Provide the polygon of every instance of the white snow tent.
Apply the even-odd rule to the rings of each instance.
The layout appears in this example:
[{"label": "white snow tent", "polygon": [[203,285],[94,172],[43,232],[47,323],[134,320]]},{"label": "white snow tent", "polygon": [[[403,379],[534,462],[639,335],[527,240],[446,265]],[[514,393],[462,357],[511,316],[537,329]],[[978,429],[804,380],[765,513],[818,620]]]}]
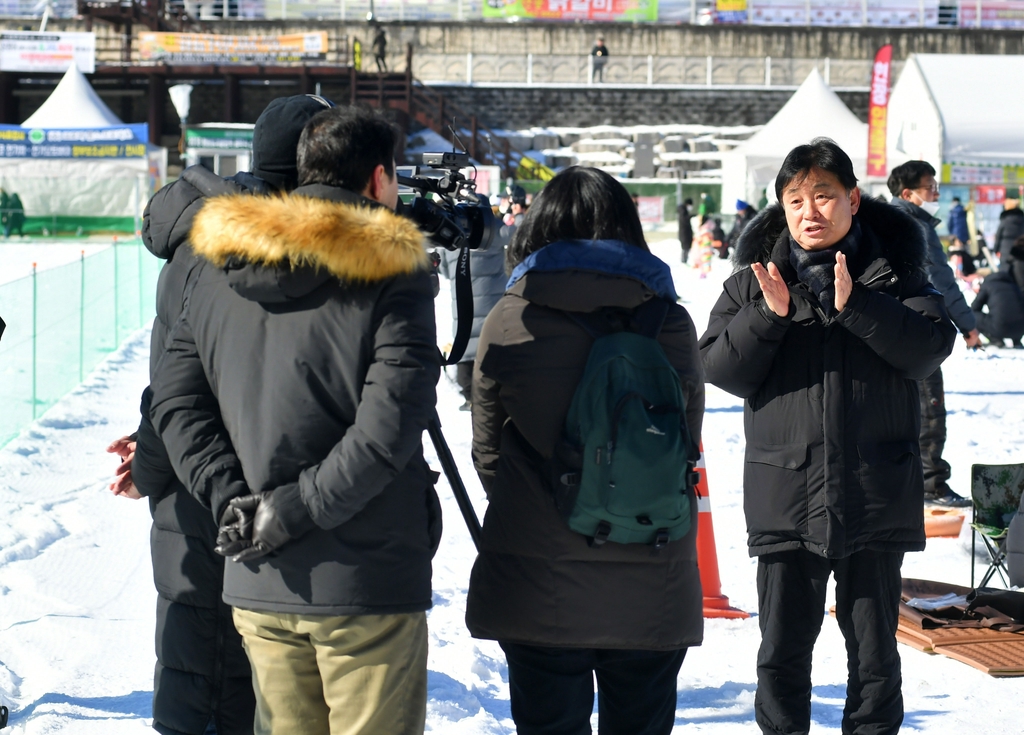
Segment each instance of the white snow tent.
[{"label": "white snow tent", "polygon": [[887,154],[889,170],[908,160],[926,160],[940,173],[942,183],[983,184],[1024,183],[1018,179],[1017,167],[1024,167],[1024,135],[1020,132],[1024,115],[1024,103],[1014,83],[1024,76],[1024,56],[986,55],[912,54],[893,88],[888,107]]},{"label": "white snow tent", "polygon": [[821,136],[831,138],[850,156],[858,179],[864,179],[866,171],[868,126],[857,118],[827,84],[815,68],[776,115],[757,133],[733,150],[723,155],[722,212],[734,213],[736,200],[741,199],[755,206],[767,187],[769,200],[774,200],[774,180],[787,154],[795,147]]},{"label": "white snow tent", "polygon": [[73,63],[46,101],[18,128],[4,128],[4,142],[16,141],[0,157],[0,185],[8,192],[18,192],[25,209],[28,231],[119,229],[133,231],[154,188],[160,186],[166,173],[166,149],[153,146],[136,136],[142,126],[127,127],[105,104]]}]

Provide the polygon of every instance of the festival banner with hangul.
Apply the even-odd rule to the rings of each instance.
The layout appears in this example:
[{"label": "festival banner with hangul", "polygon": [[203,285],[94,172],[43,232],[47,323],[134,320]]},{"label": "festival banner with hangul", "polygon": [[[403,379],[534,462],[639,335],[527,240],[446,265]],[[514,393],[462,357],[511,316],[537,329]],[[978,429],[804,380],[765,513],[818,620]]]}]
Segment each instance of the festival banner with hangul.
[{"label": "festival banner with hangul", "polygon": [[887,108],[890,96],[891,76],[892,44],[886,44],[877,51],[872,68],[872,77],[869,100],[869,133],[867,167],[867,176],[872,177],[885,177],[887,173]]},{"label": "festival banner with hangul", "polygon": [[131,124],[107,128],[83,129],[29,129],[12,125],[0,125],[0,158],[51,158],[84,159],[141,158],[147,156],[148,124]]},{"label": "festival banner with hangul", "polygon": [[990,29],[1024,29],[1024,0],[983,0],[979,3],[974,0],[960,0],[958,7],[958,26],[966,28],[973,28],[978,27]]},{"label": "festival banner with hangul", "polygon": [[484,18],[528,18],[542,20],[579,20],[635,22],[655,22],[658,18],[658,0],[484,0],[482,10]]},{"label": "festival banner with hangul", "polygon": [[5,31],[0,34],[0,71],[11,71],[53,73],[62,73],[68,71],[73,61],[82,73],[90,74],[95,71],[96,46],[94,33],[56,33],[25,31]]},{"label": "festival banner with hangul", "polygon": [[139,33],[139,57],[144,61],[161,61],[174,64],[249,64],[295,62],[325,59],[328,48],[328,35],[326,31],[270,36],[238,36],[184,33]]}]

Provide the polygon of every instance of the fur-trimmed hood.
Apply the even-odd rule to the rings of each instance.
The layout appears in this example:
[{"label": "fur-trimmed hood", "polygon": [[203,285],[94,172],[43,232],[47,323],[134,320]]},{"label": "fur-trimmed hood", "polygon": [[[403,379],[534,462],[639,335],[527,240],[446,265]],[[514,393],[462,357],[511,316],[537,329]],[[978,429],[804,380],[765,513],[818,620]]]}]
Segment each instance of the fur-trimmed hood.
[{"label": "fur-trimmed hood", "polygon": [[423,235],[412,221],[347,190],[317,185],[299,188],[290,194],[268,197],[237,195],[210,198],[196,216],[190,237],[194,252],[228,271],[234,290],[258,301],[275,301],[273,290],[285,299],[301,296],[333,277],[345,282],[372,283],[415,272],[428,264]]},{"label": "fur-trimmed hood", "polygon": [[[875,240],[880,246],[882,257],[886,258],[896,273],[903,275],[923,269],[927,263],[927,242],[922,226],[910,215],[879,199],[872,198],[862,193],[861,204],[858,212],[855,216],[861,226],[863,236]],[[761,211],[743,230],[738,240],[733,260],[737,270],[742,270],[755,262],[768,263],[779,239],[788,233],[784,210],[780,204],[775,203]]]}]

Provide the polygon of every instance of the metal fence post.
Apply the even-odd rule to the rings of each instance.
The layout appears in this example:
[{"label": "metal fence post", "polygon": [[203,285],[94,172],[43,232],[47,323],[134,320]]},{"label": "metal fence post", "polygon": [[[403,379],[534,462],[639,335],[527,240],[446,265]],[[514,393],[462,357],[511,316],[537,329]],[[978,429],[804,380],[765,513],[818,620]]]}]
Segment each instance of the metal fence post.
[{"label": "metal fence post", "polygon": [[143,301],[144,303],[143,275],[142,242],[139,240],[136,247],[137,251],[138,273],[138,284],[139,302],[138,307],[139,319],[138,326],[140,329],[143,325],[144,315]]},{"label": "metal fence post", "polygon": [[468,51],[466,61],[466,82],[469,86],[473,83],[473,53]]},{"label": "metal fence post", "polygon": [[32,418],[34,421],[37,416],[37,263],[33,262],[32,267],[32,291],[33,295],[32,310]]},{"label": "metal fence post", "polygon": [[648,54],[647,59],[647,85],[653,85],[653,55]]},{"label": "metal fence post", "polygon": [[117,253],[117,238],[115,235],[112,248],[114,264],[114,287],[113,291],[114,303],[114,342],[113,349],[117,349],[119,342],[119,273]]},{"label": "metal fence post", "polygon": [[533,82],[533,69],[534,57],[532,53],[527,54],[527,84],[532,86]]},{"label": "metal fence post", "polygon": [[766,55],[765,60],[765,86],[770,88],[771,84],[771,57]]},{"label": "metal fence post", "polygon": [[830,57],[826,57],[824,60],[824,80],[826,85],[830,85]]},{"label": "metal fence post", "polygon": [[713,83],[713,57],[709,55],[706,58],[706,85],[710,87]]},{"label": "metal fence post", "polygon": [[79,325],[80,329],[79,334],[79,380],[81,383],[84,378],[84,338],[85,294],[85,286],[86,282],[85,275],[85,252],[83,248],[80,255],[80,314]]}]

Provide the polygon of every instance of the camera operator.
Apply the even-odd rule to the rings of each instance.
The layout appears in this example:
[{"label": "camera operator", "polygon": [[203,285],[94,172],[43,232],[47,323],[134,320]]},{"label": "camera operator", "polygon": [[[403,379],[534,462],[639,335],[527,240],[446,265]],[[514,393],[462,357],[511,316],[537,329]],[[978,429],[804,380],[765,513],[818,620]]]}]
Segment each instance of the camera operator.
[{"label": "camera operator", "polygon": [[[470,257],[470,268],[473,299],[473,318],[469,342],[461,359],[456,365],[456,382],[465,401],[460,410],[471,411],[471,393],[473,366],[482,327],[487,315],[504,294],[508,278],[505,272],[505,249],[509,238],[504,233],[497,235],[497,241],[485,250],[472,250]],[[439,270],[447,279],[455,280],[460,255],[459,251],[443,250],[440,254]],[[452,296],[453,335],[458,332],[458,300],[457,291],[453,286]]]},{"label": "camera operator", "polygon": [[[398,194],[394,163],[395,131],[382,117],[362,107],[321,111],[306,125],[298,145],[299,189],[273,200],[233,196],[208,200],[191,230],[194,252],[206,259],[154,385],[153,420],[165,438],[178,474],[208,484],[238,456],[249,489],[225,491],[212,505],[221,523],[217,552],[232,558],[225,571],[224,591],[251,662],[257,701],[254,733],[423,733],[425,718],[427,641],[425,611],[431,604],[431,559],[440,539],[440,508],[420,439],[433,413],[440,366],[435,334],[433,293],[422,235],[413,223],[394,214]],[[232,451],[213,456],[188,443],[191,423],[212,405],[218,406]],[[191,393],[205,374],[215,398]],[[191,346],[199,360],[178,360]]]}]

